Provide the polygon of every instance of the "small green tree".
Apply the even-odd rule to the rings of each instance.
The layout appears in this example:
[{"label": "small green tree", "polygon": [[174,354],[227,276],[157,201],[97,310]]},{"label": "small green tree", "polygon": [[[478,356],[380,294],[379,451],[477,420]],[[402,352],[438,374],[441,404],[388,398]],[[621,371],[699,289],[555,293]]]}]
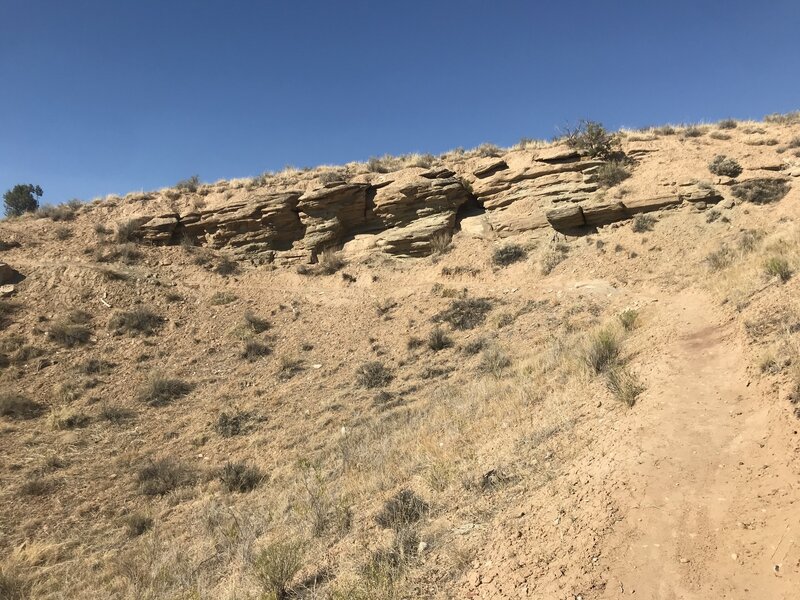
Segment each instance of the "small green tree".
[{"label": "small green tree", "polygon": [[36,211],[39,205],[38,198],[42,196],[43,192],[41,187],[37,185],[27,184],[17,184],[3,195],[5,207],[5,212],[7,216],[19,216],[27,212],[32,212]]}]

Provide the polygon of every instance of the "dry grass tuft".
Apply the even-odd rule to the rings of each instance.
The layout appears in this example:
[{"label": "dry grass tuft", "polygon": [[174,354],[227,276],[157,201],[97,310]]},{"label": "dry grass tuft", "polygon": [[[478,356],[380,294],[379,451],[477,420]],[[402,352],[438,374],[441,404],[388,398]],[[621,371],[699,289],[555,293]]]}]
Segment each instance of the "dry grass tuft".
[{"label": "dry grass tuft", "polygon": [[302,542],[294,540],[274,542],[261,549],[254,557],[252,565],[252,572],[262,589],[266,598],[271,596],[278,600],[287,600],[291,597],[290,590],[290,584],[302,567],[307,546]]},{"label": "dry grass tuft", "polygon": [[752,179],[735,184],[731,188],[731,192],[735,198],[758,204],[765,204],[775,202],[783,198],[788,192],[790,188],[789,184],[785,180],[777,179]]},{"label": "dry grass tuft", "polygon": [[164,319],[159,315],[147,308],[139,307],[129,311],[120,311],[114,314],[109,322],[109,328],[118,334],[122,333],[152,335],[156,330],[162,326]]},{"label": "dry grass tuft", "polygon": [[264,476],[258,468],[243,462],[228,462],[219,470],[219,478],[224,487],[230,492],[246,493],[253,490],[263,481]]},{"label": "dry grass tuft", "polygon": [[140,389],[137,396],[138,400],[152,406],[162,406],[188,394],[192,389],[191,385],[181,380],[166,377],[156,374]]},{"label": "dry grass tuft", "polygon": [[412,491],[407,489],[403,489],[387,500],[384,505],[381,511],[376,515],[375,520],[378,525],[384,528],[389,528],[399,531],[407,529],[409,526],[415,524],[427,514],[429,510],[429,505]]},{"label": "dry grass tuft", "polygon": [[591,337],[584,351],[583,359],[585,363],[593,372],[598,374],[606,371],[613,367],[619,360],[621,352],[621,343],[619,338],[613,330],[607,328],[599,331]]},{"label": "dry grass tuft", "polygon": [[502,266],[507,266],[526,258],[526,252],[524,248],[517,244],[506,244],[494,250],[492,257],[492,261],[495,265]]},{"label": "dry grass tuft", "polygon": [[41,405],[20,394],[14,393],[2,393],[0,396],[0,416],[7,417],[13,419],[27,419],[34,418],[42,414],[43,408]]},{"label": "dry grass tuft", "polygon": [[635,403],[637,398],[645,389],[637,377],[633,373],[626,369],[618,366],[607,371],[606,376],[606,384],[608,388],[616,398],[631,408]]}]

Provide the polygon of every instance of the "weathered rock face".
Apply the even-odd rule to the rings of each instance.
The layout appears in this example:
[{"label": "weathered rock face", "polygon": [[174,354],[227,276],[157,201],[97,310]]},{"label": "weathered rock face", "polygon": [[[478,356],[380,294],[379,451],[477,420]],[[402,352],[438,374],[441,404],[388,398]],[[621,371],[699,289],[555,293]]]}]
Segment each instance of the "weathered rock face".
[{"label": "weathered rock face", "polygon": [[366,222],[368,184],[351,184],[337,183],[303,194],[296,205],[300,221],[306,230],[301,245],[315,253],[327,247],[342,243],[345,237],[362,228]]},{"label": "weathered rock face", "polygon": [[[680,193],[611,201],[599,197],[598,170],[605,162],[584,157],[571,148],[558,146],[530,152],[515,150],[501,157],[488,157],[460,165],[460,178],[454,170],[440,166],[433,168],[410,167],[380,176],[362,175],[349,182],[341,181],[319,185],[302,193],[283,186],[282,191],[245,190],[232,199],[217,197],[209,207],[170,213],[167,203],[156,209],[166,212],[135,218],[143,240],[153,243],[176,243],[187,237],[193,243],[273,261],[313,260],[327,247],[369,248],[400,256],[419,256],[431,253],[434,236],[453,234],[461,207],[471,207],[460,216],[467,235],[483,237],[506,236],[549,227],[564,231],[603,226],[648,211],[658,210],[687,202],[699,206],[723,199],[713,188],[701,188],[690,182]],[[650,149],[643,147],[638,155],[645,156]]]}]

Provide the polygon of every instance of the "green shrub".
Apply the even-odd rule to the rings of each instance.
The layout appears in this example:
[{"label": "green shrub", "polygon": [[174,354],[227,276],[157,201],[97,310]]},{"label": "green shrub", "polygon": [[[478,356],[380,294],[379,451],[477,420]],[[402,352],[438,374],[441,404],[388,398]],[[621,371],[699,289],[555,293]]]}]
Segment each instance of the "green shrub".
[{"label": "green shrub", "polygon": [[372,388],[384,387],[390,383],[394,377],[391,371],[381,361],[371,361],[363,363],[357,370],[356,375],[356,383],[359,387]]},{"label": "green shrub", "polygon": [[182,380],[169,378],[156,374],[146,383],[140,389],[137,396],[139,401],[143,402],[151,406],[161,406],[186,395],[192,390],[192,386]]},{"label": "green shrub", "polygon": [[228,491],[233,492],[244,493],[253,490],[260,484],[264,477],[260,470],[256,467],[242,462],[228,462],[220,469],[219,478]]},{"label": "green shrub", "polygon": [[726,176],[734,178],[739,176],[743,170],[740,164],[735,160],[724,155],[716,155],[708,165],[709,171],[713,174],[721,176]]},{"label": "green shrub", "polygon": [[305,554],[305,543],[294,540],[278,541],[269,544],[258,552],[253,559],[252,572],[265,594],[271,595],[276,600],[288,600],[291,596],[289,587],[292,580],[302,567]]},{"label": "green shrub", "polygon": [[162,326],[164,319],[159,315],[147,308],[142,307],[138,307],[130,311],[120,311],[115,313],[111,318],[109,322],[109,328],[116,333],[122,333],[152,335],[156,330]]},{"label": "green shrub", "polygon": [[487,313],[491,310],[492,306],[489,300],[481,298],[474,299],[459,299],[453,300],[448,308],[433,317],[434,322],[445,322],[451,325],[455,330],[467,330],[472,329],[480,325],[485,321]]},{"label": "green shrub", "polygon": [[615,333],[609,329],[605,329],[598,332],[591,337],[585,349],[583,358],[585,363],[596,373],[602,373],[615,365],[620,357],[621,347],[619,339]]},{"label": "green shrub", "polygon": [[785,180],[779,179],[752,179],[735,184],[731,187],[731,191],[734,197],[757,204],[762,204],[774,202],[783,198],[788,192],[790,188],[789,184]]},{"label": "green shrub", "polygon": [[793,273],[793,272],[786,258],[774,256],[767,259],[764,264],[764,269],[767,275],[771,277],[777,277],[780,281],[784,283],[790,279]]},{"label": "green shrub", "polygon": [[492,256],[493,263],[500,266],[507,266],[515,262],[522,260],[526,257],[526,251],[521,245],[511,243],[513,244],[506,244],[495,249]]},{"label": "green shrub", "polygon": [[38,207],[38,198],[42,196],[43,192],[41,186],[30,184],[18,184],[11,189],[5,192],[3,196],[6,216],[20,216],[27,212],[34,212]]},{"label": "green shrub", "polygon": [[596,173],[597,182],[604,187],[612,187],[629,178],[631,174],[625,162],[618,160],[612,160],[605,163],[599,167]]},{"label": "green shrub", "polygon": [[588,120],[580,120],[577,126],[565,129],[564,139],[569,146],[591,157],[604,158],[610,158],[614,153],[615,147],[618,143],[617,136],[611,134],[605,129],[603,125],[597,122]]}]

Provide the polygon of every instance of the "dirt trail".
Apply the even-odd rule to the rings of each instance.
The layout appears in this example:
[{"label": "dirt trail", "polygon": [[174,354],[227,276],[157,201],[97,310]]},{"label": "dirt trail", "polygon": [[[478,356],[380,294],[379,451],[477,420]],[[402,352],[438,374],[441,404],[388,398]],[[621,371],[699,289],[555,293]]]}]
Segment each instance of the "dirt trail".
[{"label": "dirt trail", "polygon": [[[723,318],[704,294],[687,290],[657,305],[649,320],[659,329],[642,328],[651,338],[639,341],[647,362],[631,359],[636,369],[646,377],[647,391],[633,411],[613,424],[584,461],[580,461],[546,497],[535,494],[520,515],[507,515],[487,546],[487,556],[467,578],[466,594],[476,598],[609,598],[632,597],[657,600],[724,598],[790,599],[800,597],[800,515],[796,473],[789,458],[778,453],[787,446],[773,421],[777,413],[748,380],[746,359],[736,323]],[[556,511],[544,503],[557,504]]]}]

